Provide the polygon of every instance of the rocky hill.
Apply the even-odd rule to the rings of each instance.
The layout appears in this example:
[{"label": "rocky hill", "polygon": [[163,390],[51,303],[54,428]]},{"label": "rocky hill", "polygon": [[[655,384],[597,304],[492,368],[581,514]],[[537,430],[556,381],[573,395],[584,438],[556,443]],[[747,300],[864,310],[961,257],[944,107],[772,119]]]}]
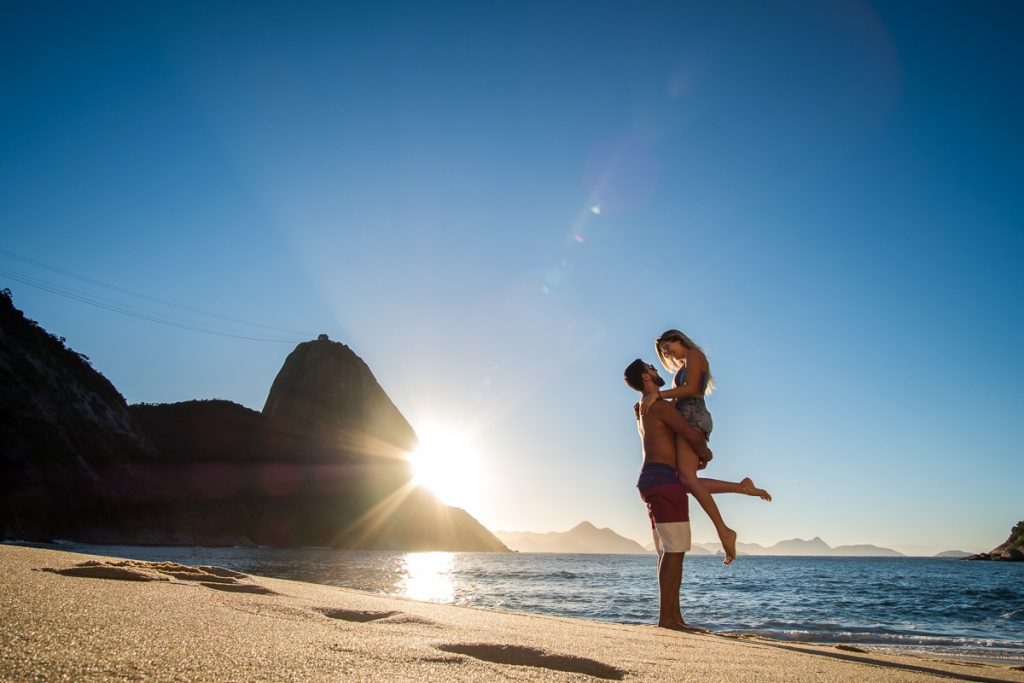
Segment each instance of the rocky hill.
[{"label": "rocky hill", "polygon": [[365,363],[347,347],[326,338],[300,344],[282,366],[262,413],[223,400],[189,401],[175,404],[127,406],[119,392],[81,357],[15,309],[7,291],[0,303],[0,536],[38,541],[56,537],[95,543],[201,545],[250,544],[282,546],[325,545],[336,547],[424,550],[509,550],[464,510],[444,506],[428,492],[414,487],[405,454],[416,444],[415,433],[373,377]]},{"label": "rocky hill", "polygon": [[415,432],[378,383],[366,363],[347,346],[322,335],[316,340],[300,343],[287,358],[273,383],[263,410],[263,415],[292,423],[294,429],[313,434],[320,440],[330,440],[341,445],[348,451],[394,457],[413,450],[417,442]]},{"label": "rocky hill", "polygon": [[964,559],[973,560],[1021,561],[1024,561],[1024,521],[1019,521],[1012,529],[1010,535],[1006,541],[989,552],[969,556]]}]

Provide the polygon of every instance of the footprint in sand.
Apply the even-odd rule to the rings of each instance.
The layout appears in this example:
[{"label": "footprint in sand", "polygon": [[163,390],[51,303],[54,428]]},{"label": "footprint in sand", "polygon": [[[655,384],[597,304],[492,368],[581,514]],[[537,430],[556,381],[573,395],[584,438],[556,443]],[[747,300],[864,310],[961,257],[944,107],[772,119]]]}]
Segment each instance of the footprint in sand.
[{"label": "footprint in sand", "polygon": [[200,582],[202,586],[221,591],[252,594],[267,595],[280,595],[277,592],[255,583],[247,584],[237,583],[233,584],[206,582]]},{"label": "footprint in sand", "polygon": [[400,613],[396,611],[367,611],[351,610],[336,608],[319,608],[314,610],[330,618],[353,622],[364,623],[383,620]]},{"label": "footprint in sand", "polygon": [[369,611],[351,610],[339,608],[318,608],[314,610],[330,618],[359,623],[377,622],[387,624],[439,625],[434,621],[413,615],[406,614],[398,611]]},{"label": "footprint in sand", "polygon": [[134,581],[198,582],[203,586],[217,590],[266,595],[274,595],[278,593],[251,581],[248,575],[219,567],[205,566],[193,567],[170,562],[148,562],[129,560],[103,562],[92,560],[71,567],[62,569],[44,568],[40,570],[66,576]]},{"label": "footprint in sand", "polygon": [[153,572],[138,568],[105,565],[97,562],[88,562],[72,567],[63,569],[49,568],[42,568],[41,571],[67,576],[132,581],[171,581],[169,577]]},{"label": "footprint in sand", "polygon": [[425,618],[403,613],[398,613],[393,616],[386,618],[380,623],[393,624],[423,625],[430,626],[442,626],[438,622]]},{"label": "footprint in sand", "polygon": [[464,655],[492,663],[535,667],[558,671],[583,674],[607,680],[622,680],[628,672],[598,661],[577,656],[556,654],[541,649],[522,646],[483,643],[442,644],[436,648],[445,652]]}]

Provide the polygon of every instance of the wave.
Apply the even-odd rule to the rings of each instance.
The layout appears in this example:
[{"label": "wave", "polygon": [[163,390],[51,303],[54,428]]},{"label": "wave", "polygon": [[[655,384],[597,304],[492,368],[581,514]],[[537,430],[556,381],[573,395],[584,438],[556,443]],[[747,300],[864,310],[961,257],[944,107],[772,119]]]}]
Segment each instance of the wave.
[{"label": "wave", "polygon": [[488,571],[478,571],[473,573],[474,578],[483,578],[496,581],[511,579],[519,580],[520,579],[540,580],[553,579],[573,579],[584,578],[579,574],[565,570],[543,571],[513,571],[500,572]]}]

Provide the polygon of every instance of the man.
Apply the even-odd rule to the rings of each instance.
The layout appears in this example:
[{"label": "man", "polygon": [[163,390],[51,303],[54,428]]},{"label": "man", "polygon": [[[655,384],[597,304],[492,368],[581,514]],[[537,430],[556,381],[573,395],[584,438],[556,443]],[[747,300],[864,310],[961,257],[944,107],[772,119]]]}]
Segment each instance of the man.
[{"label": "man", "polygon": [[[681,435],[691,446],[701,460],[711,460],[703,431],[691,425],[667,401],[656,401],[644,415],[640,415],[639,404],[633,406],[642,443],[644,463],[638,483],[641,497],[648,507],[656,549],[659,555],[658,570],[660,592],[659,627],[681,630],[694,630],[682,618],[680,607],[680,594],[684,554],[691,548],[691,542],[687,490],[680,481],[677,469],[676,434]],[[665,383],[654,366],[637,358],[625,369],[624,378],[628,386],[643,394],[653,393]]]}]

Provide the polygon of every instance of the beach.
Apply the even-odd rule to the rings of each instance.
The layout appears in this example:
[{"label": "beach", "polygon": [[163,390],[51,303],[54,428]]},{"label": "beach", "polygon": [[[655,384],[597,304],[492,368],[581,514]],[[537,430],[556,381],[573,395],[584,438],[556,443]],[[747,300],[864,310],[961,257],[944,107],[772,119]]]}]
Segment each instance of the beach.
[{"label": "beach", "polygon": [[425,603],[294,581],[251,576],[223,569],[137,561],[7,545],[0,547],[0,675],[3,680],[218,680],[251,681],[326,680],[677,680],[772,681],[844,680],[905,681],[944,679],[972,681],[1024,681],[1024,671],[1003,666],[883,654],[830,647],[667,631],[651,626],[624,625]]}]

